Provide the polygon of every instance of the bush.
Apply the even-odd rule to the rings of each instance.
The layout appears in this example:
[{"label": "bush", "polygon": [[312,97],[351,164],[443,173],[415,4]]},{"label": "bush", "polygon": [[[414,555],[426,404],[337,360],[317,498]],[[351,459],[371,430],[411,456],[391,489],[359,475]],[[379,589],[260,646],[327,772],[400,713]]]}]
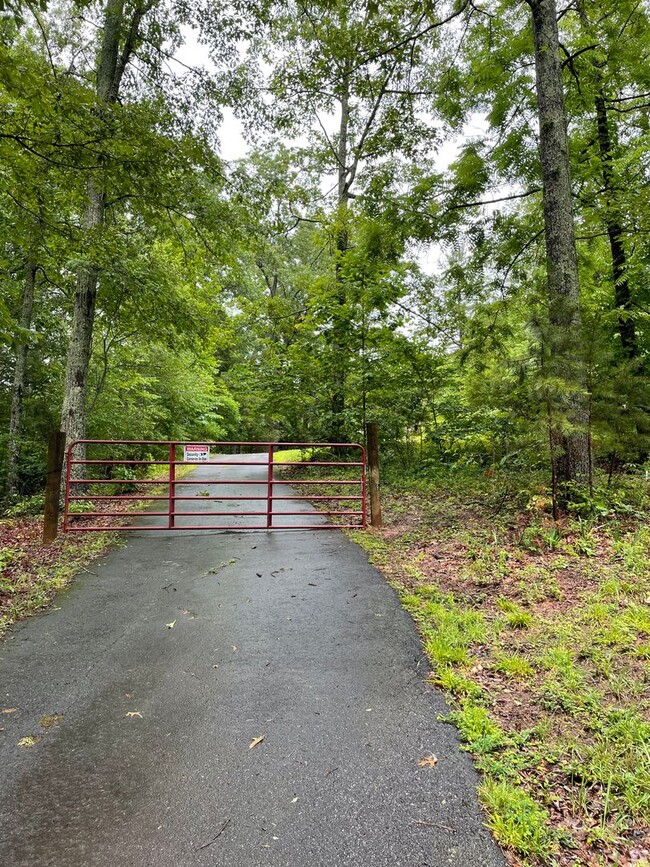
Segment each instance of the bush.
[{"label": "bush", "polygon": [[42,492],[28,497],[22,498],[5,510],[6,517],[15,518],[42,515],[44,511],[45,499],[45,494]]}]

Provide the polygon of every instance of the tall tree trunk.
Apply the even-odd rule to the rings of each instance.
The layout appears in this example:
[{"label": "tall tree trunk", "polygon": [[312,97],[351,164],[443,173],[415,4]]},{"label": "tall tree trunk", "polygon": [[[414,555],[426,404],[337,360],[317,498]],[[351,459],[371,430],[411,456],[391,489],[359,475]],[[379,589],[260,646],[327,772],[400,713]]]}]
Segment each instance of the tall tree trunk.
[{"label": "tall tree trunk", "polygon": [[341,272],[341,263],[349,245],[347,215],[350,197],[350,182],[348,160],[348,133],[350,117],[349,90],[349,78],[345,76],[341,98],[341,112],[339,130],[337,159],[338,163],[338,202],[336,244],[337,256],[335,277],[336,281],[335,309],[333,315],[331,348],[333,357],[333,373],[331,407],[332,418],[330,440],[334,442],[343,442],[345,435],[345,403],[347,336],[346,306],[347,296],[344,278]]},{"label": "tall tree trunk", "polygon": [[[84,438],[86,426],[86,392],[88,368],[90,362],[99,270],[93,259],[91,250],[86,260],[78,269],[74,301],[72,326],[67,360],[61,426],[68,441]],[[97,115],[101,118],[106,109],[117,102],[122,78],[138,37],[139,26],[143,16],[151,4],[138,3],[129,22],[125,21],[124,0],[106,0],[104,19],[96,76]],[[104,225],[106,205],[106,192],[95,178],[91,177],[86,186],[86,201],[82,223],[91,244],[96,242]],[[125,38],[121,52],[120,47],[123,34]]]},{"label": "tall tree trunk", "polygon": [[[67,441],[71,441],[84,438],[86,421],[86,397],[87,375],[92,347],[92,339],[97,292],[98,274],[98,267],[91,263],[84,263],[78,270],[74,301],[72,327],[68,350],[62,416],[62,428],[65,432]],[[84,229],[90,231],[98,229],[103,225],[105,206],[105,198],[103,192],[99,191],[94,180],[90,179],[87,184],[87,201],[82,224]]]},{"label": "tall tree trunk", "polygon": [[612,164],[613,158],[613,147],[605,98],[599,73],[598,78],[598,89],[595,101],[596,119],[606,207],[605,219],[611,254],[616,307],[618,312],[617,328],[624,356],[630,359],[638,358],[638,346],[634,322],[630,314],[632,310],[630,287],[627,274],[627,259],[623,240],[624,236],[623,228],[616,207]]},{"label": "tall tree trunk", "polygon": [[550,367],[555,377],[564,381],[565,387],[555,402],[551,440],[557,483],[564,491],[568,482],[588,483],[590,466],[590,445],[588,433],[588,409],[586,369],[581,351],[582,342],[578,266],[575,238],[566,117],[555,0],[528,0],[532,13],[543,191],[550,329]]},{"label": "tall tree trunk", "polygon": [[[26,382],[26,370],[29,345],[29,337],[21,336],[17,352],[13,379],[11,409],[9,429],[7,472],[7,492],[9,496],[15,496],[18,492],[18,477],[21,433],[22,429],[22,415],[23,399]],[[35,253],[30,253],[25,268],[20,318],[19,323],[21,329],[28,331],[31,327],[35,288],[35,281],[38,268]]]}]

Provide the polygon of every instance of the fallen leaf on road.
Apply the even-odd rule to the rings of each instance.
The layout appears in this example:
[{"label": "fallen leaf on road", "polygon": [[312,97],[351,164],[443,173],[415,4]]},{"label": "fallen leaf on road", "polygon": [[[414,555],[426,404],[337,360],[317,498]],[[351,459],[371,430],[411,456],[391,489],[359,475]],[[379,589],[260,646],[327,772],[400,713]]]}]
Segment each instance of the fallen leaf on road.
[{"label": "fallen leaf on road", "polygon": [[175,624],[176,624],[176,620],[166,624],[166,627],[170,629],[174,628]]},{"label": "fallen leaf on road", "polygon": [[47,715],[42,717],[39,722],[43,728],[49,728],[58,724],[63,720],[63,715],[57,714],[53,714],[51,715]]},{"label": "fallen leaf on road", "polygon": [[237,647],[236,645],[232,645],[232,651],[235,652],[236,652],[238,648]]},{"label": "fallen leaf on road", "polygon": [[266,735],[263,735],[258,737],[254,738],[249,746],[249,750],[253,749],[254,748],[258,745],[265,739]]},{"label": "fallen leaf on road", "polygon": [[142,719],[143,717],[141,712],[137,711],[130,711],[126,713],[127,718],[128,717],[137,717]]},{"label": "fallen leaf on road", "polygon": [[418,764],[420,768],[429,767],[436,767],[438,760],[436,756],[431,754],[419,760]]},{"label": "fallen leaf on road", "polygon": [[23,748],[28,748],[32,747],[38,743],[42,738],[41,736],[38,735],[34,736],[25,736],[19,740],[17,746]]},{"label": "fallen leaf on road", "polygon": [[17,708],[7,708],[2,710],[2,714],[11,714],[16,712],[17,710]]}]

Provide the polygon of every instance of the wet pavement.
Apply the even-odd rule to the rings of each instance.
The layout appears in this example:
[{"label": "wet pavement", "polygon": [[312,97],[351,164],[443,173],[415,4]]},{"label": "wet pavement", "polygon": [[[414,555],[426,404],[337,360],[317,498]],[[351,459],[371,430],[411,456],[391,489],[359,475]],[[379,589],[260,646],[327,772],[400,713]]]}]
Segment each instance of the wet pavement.
[{"label": "wet pavement", "polygon": [[[14,629],[0,649],[0,709],[17,709],[0,717],[0,862],[3,867],[84,867],[219,865],[223,867],[437,867],[441,865],[501,865],[505,862],[484,827],[476,796],[477,778],[468,756],[459,749],[454,729],[437,718],[447,711],[438,693],[424,682],[428,671],[413,624],[365,554],[337,530],[238,533],[236,526],[250,519],[234,517],[232,532],[155,531],[129,534],[125,544],[83,571],[50,611]],[[266,477],[263,467],[232,466],[231,478],[252,481]],[[18,747],[18,741],[29,736],[40,738],[32,747]],[[190,506],[199,513],[209,507],[198,498]],[[435,755],[437,763],[420,768],[420,759]],[[301,515],[282,519],[303,523]]]}]

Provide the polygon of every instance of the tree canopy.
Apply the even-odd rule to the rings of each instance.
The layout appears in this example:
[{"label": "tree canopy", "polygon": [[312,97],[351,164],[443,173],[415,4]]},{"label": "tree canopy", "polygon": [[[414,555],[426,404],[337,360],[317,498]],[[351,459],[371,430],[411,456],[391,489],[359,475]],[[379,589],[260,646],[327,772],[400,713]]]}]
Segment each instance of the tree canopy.
[{"label": "tree canopy", "polygon": [[[428,460],[492,466],[504,462],[546,468],[558,505],[603,466],[644,460],[648,447],[647,355],[648,351],[648,13],[642,4],[576,2],[558,11],[551,0],[422,3],[293,0],[186,4],[175,0],[62,1],[55,3],[5,3],[0,11],[0,224],[2,235],[0,330],[1,398],[7,460],[3,485],[8,496],[37,489],[42,479],[42,442],[60,422],[70,437],[360,440],[365,421],[379,421],[387,450],[407,448],[416,436]],[[238,159],[227,162],[219,155],[225,109],[241,121],[247,141]]]}]

